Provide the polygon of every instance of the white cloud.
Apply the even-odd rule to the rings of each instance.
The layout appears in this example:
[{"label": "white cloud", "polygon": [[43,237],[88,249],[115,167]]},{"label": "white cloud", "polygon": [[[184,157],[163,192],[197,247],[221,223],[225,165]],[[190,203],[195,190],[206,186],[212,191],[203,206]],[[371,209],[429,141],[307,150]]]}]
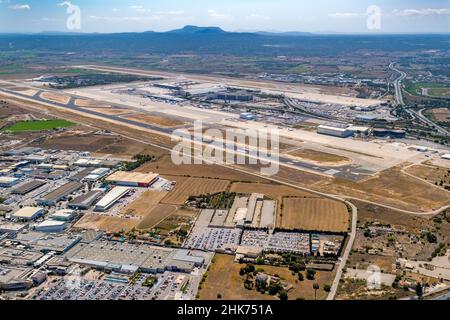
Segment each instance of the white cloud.
[{"label": "white cloud", "polygon": [[251,14],[247,16],[246,19],[253,20],[269,20],[272,18],[269,16],[258,14]]},{"label": "white cloud", "polygon": [[446,8],[436,9],[426,8],[428,9],[414,9],[394,10],[393,13],[394,15],[402,17],[412,17],[431,16],[441,16],[450,15],[450,8]]},{"label": "white cloud", "polygon": [[17,5],[13,5],[9,6],[9,9],[16,10],[30,10],[31,8],[32,7],[28,4],[15,4]]},{"label": "white cloud", "polygon": [[155,12],[158,14],[167,15],[181,15],[185,14],[185,11],[183,10],[173,10],[171,11],[159,11]]},{"label": "white cloud", "polygon": [[329,17],[342,19],[351,18],[357,17],[361,15],[357,13],[345,12],[343,13],[333,13],[328,15]]},{"label": "white cloud", "polygon": [[129,6],[129,8],[137,12],[142,13],[148,13],[152,11],[149,9],[147,9],[140,5],[131,5],[133,6]]},{"label": "white cloud", "polygon": [[218,11],[210,9],[210,10],[207,11],[210,17],[215,18],[213,19],[218,19],[223,20],[232,19],[232,16],[229,14],[219,13]]}]

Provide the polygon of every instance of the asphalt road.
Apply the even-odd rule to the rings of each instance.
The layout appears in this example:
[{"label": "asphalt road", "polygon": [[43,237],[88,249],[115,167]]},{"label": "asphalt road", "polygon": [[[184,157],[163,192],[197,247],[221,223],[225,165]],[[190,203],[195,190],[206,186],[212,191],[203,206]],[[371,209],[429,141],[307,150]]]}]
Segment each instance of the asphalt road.
[{"label": "asphalt road", "polygon": [[396,104],[403,106],[405,111],[414,119],[418,119],[423,122],[435,129],[441,134],[446,136],[450,136],[450,133],[444,128],[435,123],[421,113],[426,109],[423,109],[417,112],[407,107],[404,102],[402,90],[402,81],[406,78],[407,74],[404,72],[394,67],[394,61],[389,66],[390,69],[400,74],[400,75],[394,82]]}]

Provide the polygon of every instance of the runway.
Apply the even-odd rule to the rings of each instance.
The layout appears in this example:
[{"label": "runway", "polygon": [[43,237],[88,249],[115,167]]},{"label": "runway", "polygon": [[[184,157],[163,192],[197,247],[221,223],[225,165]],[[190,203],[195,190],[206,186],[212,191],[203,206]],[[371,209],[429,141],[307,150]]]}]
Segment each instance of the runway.
[{"label": "runway", "polygon": [[[75,104],[75,100],[81,97],[70,95],[70,101],[66,104],[56,102],[42,98],[41,94],[45,92],[54,92],[45,90],[38,90],[35,94],[31,96],[7,89],[3,88],[0,91],[17,97],[31,100],[42,103],[53,105],[57,107],[75,111],[79,113],[102,118],[108,120],[150,130],[162,135],[171,136],[175,128],[167,128],[123,118],[117,115],[110,115],[86,108],[80,107]],[[347,165],[335,167],[321,166],[297,160],[280,155],[277,161],[280,166],[284,166],[303,171],[310,172],[325,176],[339,178],[356,182],[364,180],[374,174],[375,172],[362,168],[356,165]],[[248,156],[249,148],[238,148],[233,150],[225,147],[225,151],[237,155]],[[111,104],[111,108],[130,109],[130,106],[117,104]],[[262,156],[258,158],[263,161],[276,161],[272,158]],[[209,145],[209,143],[202,142],[203,145]]]}]

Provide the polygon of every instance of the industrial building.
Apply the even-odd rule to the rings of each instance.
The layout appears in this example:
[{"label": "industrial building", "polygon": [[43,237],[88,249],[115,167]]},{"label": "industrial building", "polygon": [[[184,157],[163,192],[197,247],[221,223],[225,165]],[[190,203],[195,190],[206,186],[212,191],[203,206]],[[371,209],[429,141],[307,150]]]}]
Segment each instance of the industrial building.
[{"label": "industrial building", "polygon": [[50,219],[58,221],[70,221],[74,219],[76,215],[76,212],[73,210],[67,209],[63,209],[57,211],[51,215],[50,214]]},{"label": "industrial building", "polygon": [[215,99],[217,99],[227,101],[238,101],[245,102],[252,101],[253,99],[253,95],[248,93],[245,91],[240,91],[238,92],[221,92],[215,95]]},{"label": "industrial building", "polygon": [[94,170],[94,168],[88,167],[78,172],[74,175],[68,178],[72,181],[76,181],[80,182],[86,177],[91,174]]},{"label": "industrial building", "polygon": [[12,189],[12,194],[25,195],[39,188],[44,185],[45,185],[45,181],[33,180],[28,182],[27,182],[16,187],[17,188]]},{"label": "industrial building", "polygon": [[44,208],[40,207],[33,207],[27,206],[20,209],[12,215],[12,217],[20,220],[24,220],[28,221],[37,219],[38,218],[43,215],[45,211]]},{"label": "industrial building", "polygon": [[90,158],[82,158],[74,162],[75,167],[76,166],[83,167],[90,167],[103,168],[101,167],[109,168],[113,168],[119,165],[121,161],[111,160],[96,159]]},{"label": "industrial building", "polygon": [[52,206],[56,205],[56,203],[64,199],[68,196],[76,191],[80,190],[83,186],[83,184],[78,182],[70,182],[66,184],[49,193],[42,198],[37,200],[37,204],[47,206]]},{"label": "industrial building", "polygon": [[131,190],[130,188],[126,187],[119,186],[114,188],[109,192],[97,203],[95,207],[95,211],[105,211],[107,210],[123,197],[128,194]]},{"label": "industrial building", "polygon": [[68,205],[68,208],[72,209],[87,210],[104,194],[101,190],[93,190],[89,192],[70,201]]},{"label": "industrial building", "polygon": [[149,273],[162,273],[167,270],[170,271],[178,271],[190,273],[197,267],[201,267],[205,260],[203,254],[181,249],[175,249],[145,245],[140,245],[97,240],[88,245],[81,243],[69,253],[68,258],[71,262],[89,266],[104,270],[126,273],[132,273],[138,271]]},{"label": "industrial building", "polygon": [[257,119],[257,116],[254,114],[247,112],[243,113],[240,114],[240,119],[243,120],[253,121]]},{"label": "industrial building", "polygon": [[89,173],[88,175],[84,177],[82,181],[95,182],[101,179],[107,175],[110,171],[110,169],[106,168],[98,168]]},{"label": "industrial building", "polygon": [[354,134],[365,135],[369,135],[370,131],[370,129],[369,127],[361,126],[350,126],[346,129],[352,132]]},{"label": "industrial building", "polygon": [[36,231],[50,233],[56,233],[63,232],[67,227],[67,223],[64,221],[48,220],[46,220],[36,225],[35,226],[34,228]]},{"label": "industrial building", "polygon": [[373,136],[378,137],[386,137],[402,139],[406,137],[406,132],[403,130],[396,130],[382,129],[376,128],[374,129],[373,130]]},{"label": "industrial building", "polygon": [[327,135],[343,138],[345,138],[349,137],[353,135],[353,131],[349,130],[347,125],[332,124],[328,124],[326,125],[322,125],[318,126],[317,131],[317,133]]},{"label": "industrial building", "polygon": [[7,188],[11,187],[15,185],[21,181],[17,178],[13,177],[0,176],[0,187],[4,187]]},{"label": "industrial building", "polygon": [[134,187],[149,187],[159,179],[159,175],[155,173],[149,172],[151,173],[129,172],[122,171],[118,171],[105,178],[105,182],[121,186]]}]

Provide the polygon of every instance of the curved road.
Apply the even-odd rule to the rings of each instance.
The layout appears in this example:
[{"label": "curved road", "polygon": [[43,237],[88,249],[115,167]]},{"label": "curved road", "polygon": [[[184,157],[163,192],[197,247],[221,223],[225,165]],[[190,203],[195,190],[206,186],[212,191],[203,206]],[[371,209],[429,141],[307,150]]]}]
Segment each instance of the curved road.
[{"label": "curved road", "polygon": [[393,61],[389,66],[390,69],[400,74],[400,76],[394,81],[395,93],[395,97],[397,105],[403,106],[405,111],[414,119],[419,119],[419,120],[435,129],[441,134],[446,136],[450,136],[450,133],[444,128],[435,123],[421,113],[426,109],[422,109],[418,112],[408,108],[405,104],[403,99],[402,86],[402,81],[406,78],[407,74],[404,72],[396,68]]}]

